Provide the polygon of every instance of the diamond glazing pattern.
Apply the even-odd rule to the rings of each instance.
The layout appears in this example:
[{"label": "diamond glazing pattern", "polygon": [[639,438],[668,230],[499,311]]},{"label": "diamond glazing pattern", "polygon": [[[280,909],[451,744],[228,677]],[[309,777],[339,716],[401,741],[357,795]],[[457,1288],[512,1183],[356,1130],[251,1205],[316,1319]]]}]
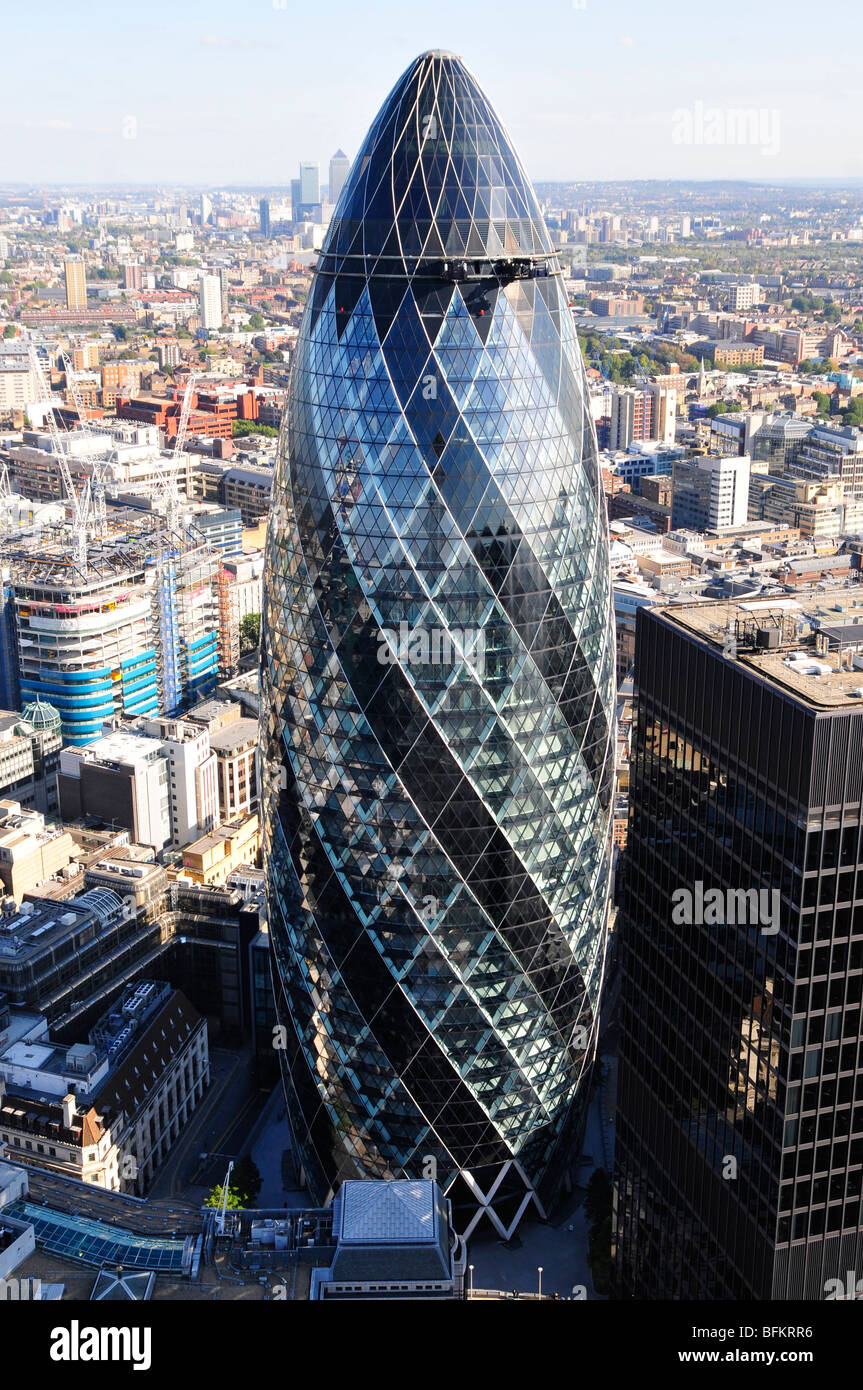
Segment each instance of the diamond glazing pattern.
[{"label": "diamond glazing pattern", "polygon": [[345,1177],[439,1177],[458,1205],[494,1208],[507,1231],[530,1200],[547,1205],[559,1185],[591,1062],[605,951],[613,764],[614,639],[603,503],[579,347],[558,267],[534,194],[499,122],[460,59],[428,53],[412,64],[383,105],[345,185],[319,261],[295,354],[268,533],[262,679],[265,840],[277,1004],[289,1043],[281,1053],[290,1113],[306,1175],[319,1201]]}]

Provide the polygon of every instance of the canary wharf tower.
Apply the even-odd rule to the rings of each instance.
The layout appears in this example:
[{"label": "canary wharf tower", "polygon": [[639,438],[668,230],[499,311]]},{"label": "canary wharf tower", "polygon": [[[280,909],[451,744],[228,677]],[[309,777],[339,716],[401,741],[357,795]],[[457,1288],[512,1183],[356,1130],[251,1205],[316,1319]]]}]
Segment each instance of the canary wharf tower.
[{"label": "canary wharf tower", "polygon": [[294,358],[269,526],[263,624],[262,723],[269,916],[282,1065],[290,1117],[306,1180],[320,1202],[346,1177],[437,1177],[452,1197],[457,1227],[466,1235],[484,1216],[507,1235],[531,1206],[547,1212],[566,1174],[586,1097],[603,971],[610,844],[614,657],[606,531],[582,362],[558,262],[529,183],[503,128],[468,69],[453,55],[434,51],[417,58],[386,99],[354,164],[321,251]]}]

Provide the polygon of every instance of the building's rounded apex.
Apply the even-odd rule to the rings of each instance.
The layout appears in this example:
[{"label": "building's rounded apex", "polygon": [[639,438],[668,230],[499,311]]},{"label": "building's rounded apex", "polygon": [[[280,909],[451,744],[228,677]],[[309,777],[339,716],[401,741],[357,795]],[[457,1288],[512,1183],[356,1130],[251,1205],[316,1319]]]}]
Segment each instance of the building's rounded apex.
[{"label": "building's rounded apex", "polygon": [[[322,254],[327,271],[313,297],[311,319],[317,315],[331,272],[361,264],[377,266],[373,274],[390,276],[396,262],[412,268],[421,261],[446,261],[449,257],[494,262],[502,256],[549,256],[553,250],[537,202],[507,135],[472,74],[458,55],[434,48],[416,58],[390,91],[358,152],[325,239]],[[446,158],[446,150],[458,150],[458,158]],[[446,73],[443,86],[434,74]],[[347,286],[339,280],[340,296]]]}]

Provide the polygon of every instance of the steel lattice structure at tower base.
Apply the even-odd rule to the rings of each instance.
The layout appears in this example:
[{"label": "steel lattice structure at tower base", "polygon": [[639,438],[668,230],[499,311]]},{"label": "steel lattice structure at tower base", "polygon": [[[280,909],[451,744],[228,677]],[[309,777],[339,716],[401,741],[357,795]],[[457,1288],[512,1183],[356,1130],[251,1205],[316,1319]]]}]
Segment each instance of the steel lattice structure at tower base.
[{"label": "steel lattice structure at tower base", "polygon": [[296,350],[268,534],[263,627],[262,714],[265,834],[275,989],[286,1045],[281,1054],[290,1114],[306,1177],[318,1201],[345,1177],[437,1176],[453,1197],[462,1229],[486,1211],[500,1232],[510,1232],[531,1203],[546,1211],[564,1178],[592,1063],[605,955],[613,752],[614,640],[603,504],[579,347],[557,262],[531,187],[496,116],[460,59],[434,52],[416,59],[383,105],[345,185],[320,258]]}]

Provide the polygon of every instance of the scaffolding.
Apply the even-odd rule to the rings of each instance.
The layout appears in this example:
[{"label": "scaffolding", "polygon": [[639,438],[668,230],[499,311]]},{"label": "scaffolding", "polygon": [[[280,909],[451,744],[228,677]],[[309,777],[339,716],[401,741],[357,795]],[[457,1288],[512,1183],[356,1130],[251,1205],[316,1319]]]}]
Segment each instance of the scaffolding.
[{"label": "scaffolding", "polygon": [[221,564],[218,579],[219,628],[218,652],[220,677],[225,678],[235,674],[239,660],[239,612],[237,592],[229,571]]},{"label": "scaffolding", "polygon": [[173,559],[166,556],[159,565],[155,596],[157,623],[157,667],[159,678],[160,707],[163,713],[173,715],[181,705],[180,644],[178,627],[176,569]]}]

